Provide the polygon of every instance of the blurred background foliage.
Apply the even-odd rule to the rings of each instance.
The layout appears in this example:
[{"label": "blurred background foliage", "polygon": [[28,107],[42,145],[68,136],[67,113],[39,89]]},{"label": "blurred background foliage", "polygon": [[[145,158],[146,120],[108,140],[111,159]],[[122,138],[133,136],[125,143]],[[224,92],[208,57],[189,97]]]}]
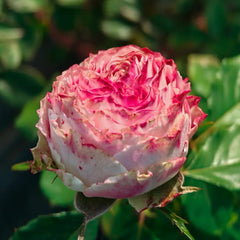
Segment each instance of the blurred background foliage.
[{"label": "blurred background foliage", "polygon": [[[40,186],[46,198],[38,190],[38,177],[25,174],[27,177],[10,172],[11,164],[32,159],[28,149],[36,144],[36,130],[35,125],[38,119],[36,111],[39,107],[39,101],[51,88],[51,84],[57,75],[75,63],[79,63],[91,53],[95,53],[99,50],[129,44],[134,44],[161,52],[165,57],[174,59],[182,75],[191,78],[193,93],[202,96],[201,106],[209,114],[207,123],[199,131],[191,145],[192,147],[186,167],[187,183],[203,187],[203,191],[178,199],[169,206],[190,222],[189,228],[196,239],[240,239],[240,205],[239,184],[240,180],[239,161],[224,163],[226,159],[239,159],[240,126],[236,121],[240,116],[238,103],[240,99],[240,58],[235,56],[240,55],[240,1],[231,0],[76,0],[0,0],[0,105],[1,109],[0,120],[0,209],[2,218],[0,235],[3,240],[13,233],[14,227],[19,227],[36,215],[68,208],[72,201],[73,193],[69,192],[57,181],[48,188],[51,177],[45,173],[41,175]],[[102,217],[99,239],[186,239],[158,212],[149,212],[144,225],[140,225],[137,215],[124,203],[115,205],[113,209]],[[222,172],[222,168],[229,170],[223,179],[218,180],[216,173]],[[221,163],[221,169],[215,168],[216,162]],[[95,236],[97,224],[92,224]],[[71,214],[59,216],[68,219]],[[73,213],[77,220],[82,218]],[[222,118],[228,110],[227,118]],[[13,239],[32,239],[26,237]],[[41,224],[41,220],[32,224]],[[212,126],[211,121],[217,123]],[[51,205],[46,201],[50,199]],[[45,206],[40,209],[41,204]]]}]

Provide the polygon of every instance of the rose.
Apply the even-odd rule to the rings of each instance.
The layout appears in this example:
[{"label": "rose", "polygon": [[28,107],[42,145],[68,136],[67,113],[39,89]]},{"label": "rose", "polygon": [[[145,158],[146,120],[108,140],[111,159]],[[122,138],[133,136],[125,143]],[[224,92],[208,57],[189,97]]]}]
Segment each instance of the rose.
[{"label": "rose", "polygon": [[120,198],[128,198],[145,193],[163,184],[174,177],[179,171],[185,161],[190,139],[206,116],[198,106],[199,97],[187,95],[190,91],[190,83],[181,77],[173,60],[167,60],[159,53],[153,52],[146,48],[131,45],[123,47],[114,48],[91,55],[79,65],[74,65],[62,73],[54,83],[52,92],[48,93],[45,98],[41,100],[41,106],[38,112],[40,119],[36,126],[39,130],[39,144],[32,150],[34,158],[32,165],[32,172],[38,171],[44,168],[56,172],[66,186],[89,197]]}]

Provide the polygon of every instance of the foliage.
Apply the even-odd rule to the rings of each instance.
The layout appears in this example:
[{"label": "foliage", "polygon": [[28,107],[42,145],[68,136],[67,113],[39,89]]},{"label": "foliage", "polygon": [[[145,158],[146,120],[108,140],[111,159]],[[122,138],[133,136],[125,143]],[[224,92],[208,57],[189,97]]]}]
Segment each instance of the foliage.
[{"label": "foliage", "polygon": [[[240,144],[240,44],[239,36],[240,28],[240,2],[233,0],[226,1],[222,0],[199,1],[183,0],[120,0],[90,0],[30,0],[26,1],[16,0],[0,1],[0,100],[19,114],[15,120],[16,127],[33,143],[36,139],[36,123],[38,118],[36,111],[39,107],[39,101],[50,88],[53,77],[74,63],[82,61],[90,52],[130,43],[148,47],[176,60],[182,73],[190,78],[193,93],[202,97],[201,106],[209,116],[192,141],[188,158],[183,170],[186,185],[196,186],[202,189],[196,193],[182,196],[167,206],[167,212],[174,212],[187,220],[189,224],[177,217],[171,219],[182,226],[183,231],[187,234],[186,226],[193,237],[202,240],[239,239],[240,233]],[[160,209],[147,210],[139,214],[124,200],[115,203],[111,209],[98,220],[90,221],[86,236],[95,240],[97,232],[105,239],[187,239],[166,217]],[[67,212],[39,217],[14,232],[12,240],[31,239],[77,239],[77,229],[83,221],[82,215],[75,212]],[[40,186],[44,194],[52,205],[72,207],[74,193],[66,188],[50,172],[41,174]]]},{"label": "foliage", "polygon": [[[14,234],[9,240],[19,240],[23,239],[28,240],[32,239],[39,240],[45,239],[60,240],[73,240],[77,239],[77,235],[79,223],[83,220],[83,216],[75,211],[71,211],[69,212],[64,212],[53,214],[50,216],[42,216],[29,222],[26,226],[22,227],[17,231]],[[86,236],[87,234],[86,240],[92,240],[96,239],[98,222],[95,220],[89,224],[86,230]]]}]

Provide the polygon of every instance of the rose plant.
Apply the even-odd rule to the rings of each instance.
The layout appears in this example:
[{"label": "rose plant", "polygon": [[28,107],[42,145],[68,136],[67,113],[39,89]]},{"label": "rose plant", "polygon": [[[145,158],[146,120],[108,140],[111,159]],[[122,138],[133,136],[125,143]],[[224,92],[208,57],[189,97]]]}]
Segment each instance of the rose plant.
[{"label": "rose plant", "polygon": [[[195,240],[186,227],[187,222],[176,214],[186,217],[190,223],[190,231],[200,239],[222,239],[222,237],[238,239],[239,233],[239,221],[232,216],[239,216],[239,197],[236,193],[239,189],[239,109],[239,57],[225,59],[221,62],[211,56],[190,55],[188,65],[188,74],[193,84],[193,91],[202,96],[205,110],[208,114],[209,121],[197,136],[192,140],[187,163],[181,168],[185,160],[190,139],[201,122],[206,116],[198,106],[199,98],[189,95],[190,87],[188,81],[180,76],[173,61],[163,58],[160,53],[156,53],[134,46],[127,46],[103,51],[91,56],[82,63],[72,67],[61,75],[53,85],[53,89],[41,102],[39,113],[39,141],[36,148],[32,149],[34,160],[13,165],[12,170],[28,170],[30,165],[33,173],[44,170],[40,180],[40,187],[50,203],[56,206],[72,206],[73,197],[75,193],[75,207],[80,213],[70,211],[38,217],[15,231],[12,240],[33,239],[49,239],[54,237],[60,240],[71,239],[94,239],[98,236],[108,239],[186,239]],[[183,186],[183,175],[187,177],[185,184],[199,187],[202,189],[191,196],[185,195],[166,207],[167,204],[179,195],[197,190],[196,187]],[[165,215],[186,235],[183,236],[174,231],[174,227],[166,221]],[[98,219],[92,220],[105,212],[112,205],[112,209]],[[30,111],[32,116],[36,111],[37,106],[33,106]],[[64,186],[60,179],[69,187],[78,192],[76,193]],[[116,198],[128,199],[115,202]],[[42,94],[36,100],[36,104],[42,98]],[[132,206],[141,214],[136,214]],[[222,196],[220,201],[215,196]],[[31,115],[27,112],[24,117]]]},{"label": "rose plant", "polygon": [[[198,106],[200,98],[189,94],[190,90],[190,83],[181,77],[173,60],[165,59],[160,53],[151,51],[147,48],[142,48],[132,45],[118,47],[92,54],[79,65],[74,65],[62,73],[53,84],[53,90],[46,95],[41,101],[40,109],[38,110],[39,120],[37,124],[39,139],[37,146],[31,150],[35,159],[30,166],[33,173],[45,169],[55,172],[67,187],[88,197],[97,197],[113,199],[128,198],[130,203],[139,211],[149,207],[163,206],[177,196],[184,192],[182,186],[183,178],[178,174],[186,159],[190,139],[206,116]],[[172,179],[176,179],[164,196],[160,196],[158,191],[154,191],[157,187],[162,186]],[[153,191],[153,195],[145,195]],[[185,193],[192,189],[185,189]]]}]

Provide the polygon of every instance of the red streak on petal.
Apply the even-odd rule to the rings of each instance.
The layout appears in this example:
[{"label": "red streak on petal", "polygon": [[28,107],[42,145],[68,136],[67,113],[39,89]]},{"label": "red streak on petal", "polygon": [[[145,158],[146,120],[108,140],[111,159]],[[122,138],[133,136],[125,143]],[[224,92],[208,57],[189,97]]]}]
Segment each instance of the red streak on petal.
[{"label": "red streak on petal", "polygon": [[96,146],[92,144],[88,143],[82,143],[82,146],[91,147],[95,149],[96,149]]}]

